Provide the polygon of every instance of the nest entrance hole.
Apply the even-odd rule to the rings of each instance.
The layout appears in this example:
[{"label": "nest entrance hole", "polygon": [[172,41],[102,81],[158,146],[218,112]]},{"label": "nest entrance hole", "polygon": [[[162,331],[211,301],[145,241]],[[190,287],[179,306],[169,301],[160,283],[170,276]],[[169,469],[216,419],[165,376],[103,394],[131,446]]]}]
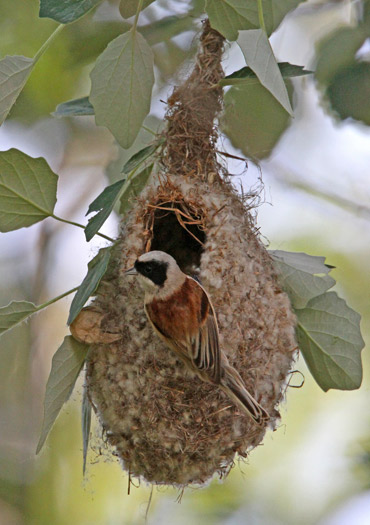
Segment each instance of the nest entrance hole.
[{"label": "nest entrance hole", "polygon": [[149,250],[159,250],[170,254],[177,262],[183,272],[189,274],[194,274],[200,266],[200,262],[206,239],[206,235],[203,225],[204,219],[203,214],[195,210],[189,210],[189,207],[184,200],[173,202],[165,201],[161,200],[154,205],[149,205],[150,223],[149,229],[151,234],[151,238],[148,247]]}]

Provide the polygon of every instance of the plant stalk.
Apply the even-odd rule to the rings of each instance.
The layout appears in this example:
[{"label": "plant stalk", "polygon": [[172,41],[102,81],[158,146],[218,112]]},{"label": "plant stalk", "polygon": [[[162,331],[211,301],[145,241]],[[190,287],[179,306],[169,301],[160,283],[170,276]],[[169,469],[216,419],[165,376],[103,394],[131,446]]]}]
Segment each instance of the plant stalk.
[{"label": "plant stalk", "polygon": [[142,9],[143,1],[144,0],[139,0],[137,10],[136,12],[134,21],[132,29],[133,33],[136,32],[137,25],[139,16]]},{"label": "plant stalk", "polygon": [[264,19],[263,10],[262,0],[257,0],[258,10],[258,15],[260,28],[266,33],[267,33]]},{"label": "plant stalk", "polygon": [[36,310],[34,311],[36,312],[41,310],[56,302],[65,297],[78,290],[79,287],[77,286],[52,299],[40,305],[38,305]]},{"label": "plant stalk", "polygon": [[34,64],[38,63],[37,62],[48,48],[56,37],[62,31],[65,26],[65,24],[60,24],[49,37],[40,48],[36,53],[33,58]]},{"label": "plant stalk", "polygon": [[[64,219],[53,214],[49,215],[56,220],[60,221],[61,222],[75,226],[80,228],[85,229],[86,226],[83,225],[79,223],[65,219]],[[96,235],[98,235],[103,238],[113,243],[114,241],[114,239],[104,234],[97,232]]]}]

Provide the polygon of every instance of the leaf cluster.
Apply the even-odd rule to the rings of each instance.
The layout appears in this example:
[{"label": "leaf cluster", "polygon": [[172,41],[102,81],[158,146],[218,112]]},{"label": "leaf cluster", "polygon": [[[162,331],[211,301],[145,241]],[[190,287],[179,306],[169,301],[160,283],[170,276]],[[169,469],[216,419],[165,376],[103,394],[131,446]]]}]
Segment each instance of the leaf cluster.
[{"label": "leaf cluster", "polygon": [[364,2],[358,16],[357,23],[350,27],[341,27],[322,39],[318,46],[317,53],[317,65],[315,75],[325,99],[327,107],[332,114],[342,120],[350,118],[360,121],[370,126],[369,84],[370,80],[370,64],[361,51],[370,37],[370,2]]},{"label": "leaf cluster", "polygon": [[[222,130],[236,147],[240,147],[245,153],[262,157],[269,153],[283,130],[288,126],[292,112],[292,89],[289,79],[312,73],[301,66],[277,61],[269,39],[286,15],[301,3],[297,0],[282,0],[278,2],[267,0],[206,0],[204,8],[212,26],[228,40],[237,44],[245,57],[246,66],[220,80],[219,86],[227,88],[224,113],[221,119]],[[91,89],[88,96],[60,103],[53,114],[56,118],[94,116],[96,124],[108,128],[119,145],[126,150],[134,143],[150,110],[153,87],[155,83],[154,66],[159,67],[158,50],[153,51],[152,45],[164,40],[169,51],[177,45],[170,38],[194,27],[194,17],[203,14],[203,2],[194,2],[187,15],[165,17],[146,26],[139,26],[140,11],[156,7],[153,0],[122,0],[120,5],[123,33],[114,36],[98,57],[91,71]],[[333,388],[349,390],[360,387],[362,375],[360,354],[363,344],[359,326],[359,315],[332,291],[328,291],[335,283],[323,258],[274,250],[271,254],[283,287],[288,294],[297,317],[297,336],[300,347],[311,373],[324,391]],[[86,215],[94,214],[85,226],[54,215],[58,178],[43,158],[33,158],[15,149],[0,153],[0,231],[6,232],[33,225],[48,217],[84,229],[87,242],[97,235],[114,242],[99,231],[115,208],[123,217],[149,179],[156,162],[155,155],[163,140],[156,137],[153,142],[134,154],[122,167],[122,178],[107,187],[90,204]],[[4,122],[38,62],[66,25],[76,23],[100,4],[101,0],[40,0],[40,16],[56,20],[60,24],[33,57],[7,56],[0,61],[0,125]],[[41,448],[60,410],[69,397],[86,358],[88,347],[67,336],[54,356],[46,389],[44,421],[37,451]],[[96,290],[109,265],[111,246],[102,249],[89,263],[87,273],[81,285],[39,306],[26,301],[14,302],[0,309],[0,335],[54,302],[77,290],[70,309],[68,324],[72,323],[83,307]],[[367,34],[369,16],[365,13],[360,37],[350,30],[342,31],[322,48],[316,76],[322,83],[333,86],[333,75],[346,68]],[[91,421],[91,405],[84,389],[82,416],[84,469]],[[259,137],[255,124],[262,116],[266,116],[267,127]],[[332,75],[326,62],[332,63],[333,55],[337,60]],[[349,54],[339,52],[346,42],[351,44]]]},{"label": "leaf cluster", "polygon": [[325,391],[331,389],[352,390],[360,387],[362,380],[362,374],[361,351],[364,345],[360,330],[360,316],[352,309],[334,292],[327,291],[335,285],[335,280],[328,275],[332,267],[325,265],[325,257],[316,257],[301,253],[293,253],[276,250],[270,252],[273,259],[283,287],[289,297],[297,317],[297,338],[299,346],[310,371],[318,384]]},{"label": "leaf cluster", "polygon": [[[208,1],[201,7],[194,1],[186,15],[171,16],[155,21],[148,25],[138,26],[138,18],[141,10],[156,5],[153,1],[123,0],[120,4],[120,13],[125,20],[111,32],[111,40],[106,41],[108,45],[99,55],[91,72],[91,89],[88,96],[59,104],[54,114],[58,117],[94,115],[96,123],[108,128],[122,148],[129,148],[133,143],[149,111],[154,81],[154,66],[165,71],[172,56],[176,57],[173,65],[179,64],[186,56],[172,39],[176,35],[194,29],[194,20],[205,11],[214,27],[227,39],[236,41],[244,53],[248,67],[254,74],[255,85],[251,86],[249,72],[243,78],[243,71],[239,72],[238,80],[230,83],[221,82],[222,86],[232,85],[226,101],[223,130],[236,145],[235,137],[240,133],[240,126],[234,124],[234,110],[237,115],[246,104],[256,105],[257,101],[254,97],[271,97],[270,111],[282,113],[283,125],[270,130],[270,138],[266,144],[263,137],[269,138],[265,132],[259,136],[259,142],[249,137],[244,142],[243,153],[256,157],[266,156],[282,131],[288,124],[292,115],[291,98],[285,84],[291,77],[310,73],[295,65],[281,73],[268,38],[279,26],[285,15],[295,8],[301,2],[294,0],[283,0],[278,7],[269,1],[257,2],[253,0]],[[40,0],[40,17],[53,19],[61,24],[33,58],[19,56],[7,57],[0,61],[0,123],[4,121],[29,78],[36,64],[64,27],[77,23],[100,4],[102,0],[88,0],[84,1],[68,0],[61,2],[50,0]],[[165,54],[152,46],[162,41],[166,48]],[[110,34],[102,26],[101,35]],[[92,42],[93,34],[85,34]],[[261,100],[258,104],[262,109],[265,103]],[[71,45],[79,52],[73,39]],[[93,56],[85,58],[95,59],[95,52]]]}]

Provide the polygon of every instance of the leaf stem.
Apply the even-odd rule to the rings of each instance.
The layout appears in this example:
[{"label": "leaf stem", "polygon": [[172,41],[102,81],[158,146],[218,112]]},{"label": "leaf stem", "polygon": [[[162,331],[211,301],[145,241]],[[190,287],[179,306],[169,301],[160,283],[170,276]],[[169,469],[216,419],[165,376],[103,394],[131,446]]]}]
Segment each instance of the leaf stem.
[{"label": "leaf stem", "polygon": [[139,15],[142,9],[143,4],[143,0],[139,0],[137,10],[136,12],[134,21],[132,29],[133,33],[136,31]]},{"label": "leaf stem", "polygon": [[65,26],[65,24],[59,24],[57,28],[54,31],[48,38],[36,53],[33,58],[34,63],[36,64],[36,63],[41,57],[48,48],[52,42]]},{"label": "leaf stem", "polygon": [[78,290],[79,287],[77,286],[52,299],[40,305],[38,305],[35,311],[36,312],[41,310],[56,302],[65,297]]},{"label": "leaf stem", "polygon": [[142,128],[143,129],[149,133],[150,133],[155,136],[158,134],[152,130],[144,125],[141,126]]},{"label": "leaf stem", "polygon": [[[67,220],[57,216],[54,214],[49,215],[56,220],[60,221],[61,222],[75,226],[80,228],[85,229],[86,226],[76,222]],[[97,232],[97,235],[113,243],[116,242],[112,238],[108,236],[101,233]]]},{"label": "leaf stem", "polygon": [[267,33],[264,19],[263,10],[262,0],[257,0],[258,8],[258,15],[260,27],[265,33]]}]

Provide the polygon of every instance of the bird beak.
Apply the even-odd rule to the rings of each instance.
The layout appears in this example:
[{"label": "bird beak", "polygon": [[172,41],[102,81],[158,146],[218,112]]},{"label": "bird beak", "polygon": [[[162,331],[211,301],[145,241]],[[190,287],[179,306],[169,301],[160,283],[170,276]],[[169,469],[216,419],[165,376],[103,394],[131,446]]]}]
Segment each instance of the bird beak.
[{"label": "bird beak", "polygon": [[138,272],[137,271],[135,268],[136,267],[133,267],[129,269],[124,272],[127,275],[137,275]]}]

